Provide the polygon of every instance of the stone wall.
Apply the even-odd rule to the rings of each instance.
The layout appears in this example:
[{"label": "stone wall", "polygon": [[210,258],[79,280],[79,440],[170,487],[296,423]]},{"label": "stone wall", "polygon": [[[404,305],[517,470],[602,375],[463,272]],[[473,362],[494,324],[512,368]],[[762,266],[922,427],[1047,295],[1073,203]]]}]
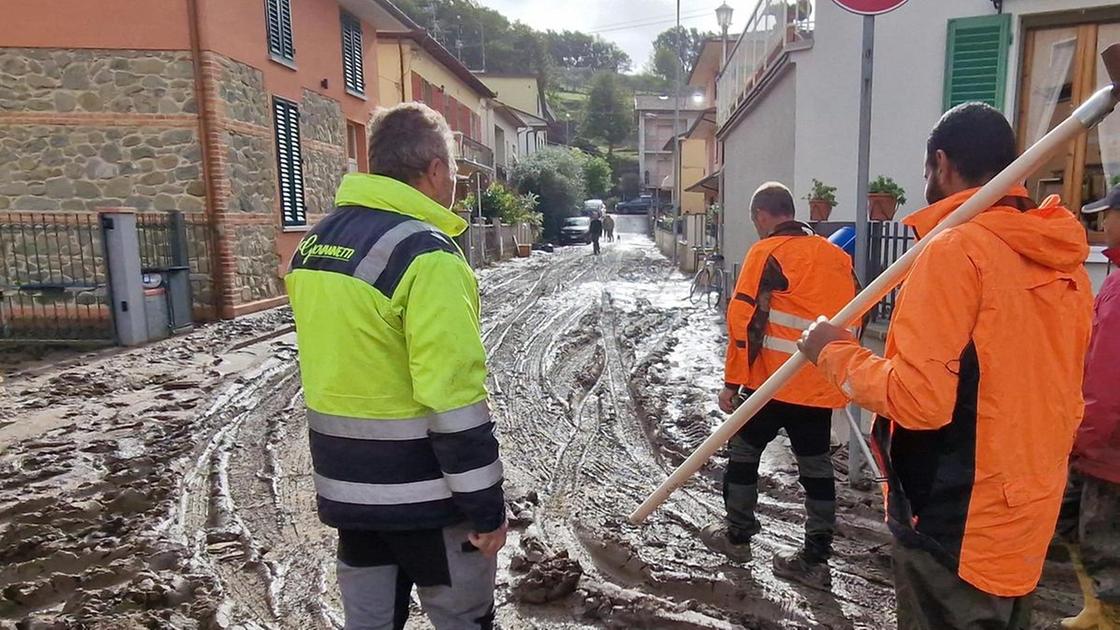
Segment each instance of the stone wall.
[{"label": "stone wall", "polygon": [[107,206],[130,207],[140,210],[179,210],[185,212],[203,212],[205,204],[205,189],[201,174],[201,152],[195,128],[62,126],[58,125],[0,125],[0,210],[37,210],[58,211],[93,210]]},{"label": "stone wall", "polygon": [[277,206],[277,176],[274,143],[272,138],[259,135],[252,135],[230,131],[222,135],[227,158],[230,194],[227,204],[227,210],[232,213],[274,214]]},{"label": "stone wall", "polygon": [[280,261],[276,246],[276,227],[272,225],[244,225],[231,228],[228,233],[233,251],[237,254],[235,290],[240,304],[244,304],[276,297],[283,294],[283,287],[278,272]]},{"label": "stone wall", "polygon": [[255,68],[213,53],[208,53],[206,58],[213,61],[219,68],[216,79],[216,84],[219,100],[224,110],[221,114],[230,120],[254,125],[268,129],[272,129],[272,119],[270,97],[265,90],[262,71]]},{"label": "stone wall", "polygon": [[0,112],[79,112],[161,114],[193,114],[198,111],[194,91],[194,73],[189,51],[125,51],[50,49],[0,48]]},{"label": "stone wall", "polygon": [[301,124],[301,140],[321,142],[337,147],[345,151],[346,145],[346,122],[339,103],[333,99],[321,95],[313,91],[303,90],[302,100],[300,104]]},{"label": "stone wall", "polygon": [[314,222],[311,216],[324,214],[332,210],[334,197],[343,175],[347,171],[346,134],[346,121],[338,102],[305,89],[300,107],[301,121],[301,140],[305,157],[303,169],[304,173],[306,202],[310,221]]}]

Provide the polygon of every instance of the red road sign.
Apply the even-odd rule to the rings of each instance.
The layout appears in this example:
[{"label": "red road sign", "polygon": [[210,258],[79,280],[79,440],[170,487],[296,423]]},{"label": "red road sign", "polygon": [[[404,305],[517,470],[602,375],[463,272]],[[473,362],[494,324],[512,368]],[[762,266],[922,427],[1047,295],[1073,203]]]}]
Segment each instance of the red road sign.
[{"label": "red road sign", "polygon": [[887,13],[905,4],[907,0],[832,0],[839,6],[853,13],[864,15],[875,15]]}]

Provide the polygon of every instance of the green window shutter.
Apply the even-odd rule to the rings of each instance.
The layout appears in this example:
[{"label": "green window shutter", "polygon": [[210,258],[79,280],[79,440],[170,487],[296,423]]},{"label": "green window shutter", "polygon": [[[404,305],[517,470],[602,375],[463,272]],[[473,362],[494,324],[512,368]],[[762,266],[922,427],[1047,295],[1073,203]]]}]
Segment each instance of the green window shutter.
[{"label": "green window shutter", "polygon": [[944,90],[944,110],[949,109],[964,102],[981,101],[1003,110],[1008,66],[1008,56],[1011,40],[1011,15],[1004,14],[967,18],[953,19],[948,22],[947,47]]}]

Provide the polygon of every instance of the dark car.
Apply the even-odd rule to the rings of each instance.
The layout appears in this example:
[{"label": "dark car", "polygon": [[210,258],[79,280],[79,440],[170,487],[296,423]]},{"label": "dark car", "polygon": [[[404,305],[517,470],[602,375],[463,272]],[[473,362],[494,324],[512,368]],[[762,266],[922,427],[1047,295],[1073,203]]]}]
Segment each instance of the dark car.
[{"label": "dark car", "polygon": [[559,244],[563,245],[576,244],[588,244],[591,242],[590,225],[590,217],[572,217],[564,220],[560,230]]},{"label": "dark car", "polygon": [[652,206],[652,198],[649,196],[641,196],[640,198],[617,203],[615,210],[615,214],[647,214]]}]

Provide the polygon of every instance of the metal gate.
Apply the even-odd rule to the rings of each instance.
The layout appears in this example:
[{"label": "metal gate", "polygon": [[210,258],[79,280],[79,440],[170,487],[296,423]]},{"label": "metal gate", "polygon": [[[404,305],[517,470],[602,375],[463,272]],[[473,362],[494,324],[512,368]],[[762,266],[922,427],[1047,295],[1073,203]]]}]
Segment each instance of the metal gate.
[{"label": "metal gate", "polygon": [[[916,239],[912,229],[901,222],[870,222],[868,282],[876,278],[910,249]],[[888,321],[893,311],[899,289],[895,288],[877,304],[871,314],[873,321]]]},{"label": "metal gate", "polygon": [[115,338],[110,306],[106,257],[99,217],[96,213],[84,212],[62,213],[0,212],[0,342],[26,344],[88,342],[111,344]]}]

